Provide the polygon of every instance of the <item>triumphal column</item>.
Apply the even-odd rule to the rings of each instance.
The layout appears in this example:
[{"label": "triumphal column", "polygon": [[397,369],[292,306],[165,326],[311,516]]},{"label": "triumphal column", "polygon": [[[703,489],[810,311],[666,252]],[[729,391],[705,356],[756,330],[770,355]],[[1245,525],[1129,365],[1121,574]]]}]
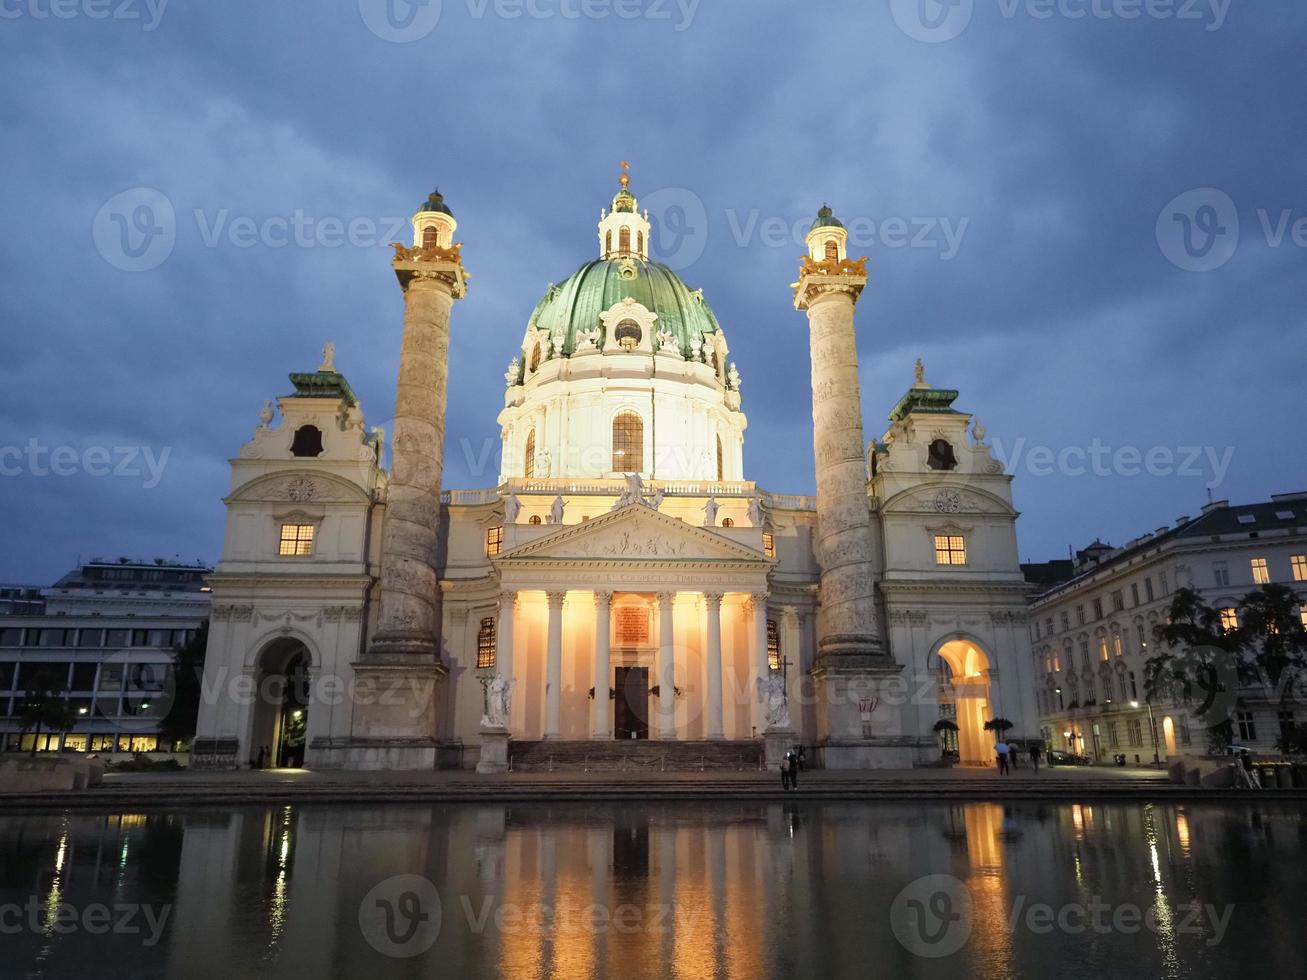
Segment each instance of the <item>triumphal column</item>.
[{"label": "triumphal column", "polygon": [[447,669],[439,653],[440,603],[437,567],[437,545],[445,431],[451,307],[466,291],[459,244],[453,242],[456,221],[439,193],[433,193],[413,219],[414,246],[395,245],[393,266],[404,295],[405,308],[392,442],[392,455],[380,555],[380,608],[377,629],[366,652],[355,665],[357,691],[350,754],[364,768],[433,768],[436,762],[438,709],[441,688]]},{"label": "triumphal column", "polygon": [[820,565],[817,659],[812,669],[817,693],[818,731],[823,764],[830,768],[848,768],[912,766],[912,747],[902,739],[902,669],[885,651],[878,623],[875,589],[875,545],[869,498],[854,320],[856,303],[867,283],[866,259],[851,260],[847,253],[847,231],[827,206],[822,208],[807,237],[809,252],[802,261],[800,282],[793,284],[795,308],[806,312],[809,320],[818,526],[815,552]]}]

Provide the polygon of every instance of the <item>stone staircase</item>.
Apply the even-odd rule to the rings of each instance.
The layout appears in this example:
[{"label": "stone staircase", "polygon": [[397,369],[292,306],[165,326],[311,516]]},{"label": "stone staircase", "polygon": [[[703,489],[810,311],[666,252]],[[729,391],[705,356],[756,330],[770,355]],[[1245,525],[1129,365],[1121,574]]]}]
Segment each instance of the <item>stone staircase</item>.
[{"label": "stone staircase", "polygon": [[677,741],[631,740],[610,741],[514,740],[509,745],[510,772],[584,771],[589,772],[758,772],[762,766],[762,743],[757,741]]}]

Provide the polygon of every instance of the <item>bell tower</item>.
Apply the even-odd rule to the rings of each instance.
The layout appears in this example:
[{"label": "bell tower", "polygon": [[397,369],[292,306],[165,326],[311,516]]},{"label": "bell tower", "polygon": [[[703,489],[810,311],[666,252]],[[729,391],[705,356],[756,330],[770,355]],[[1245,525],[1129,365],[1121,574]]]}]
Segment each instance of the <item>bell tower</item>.
[{"label": "bell tower", "polygon": [[638,211],[638,201],[630,191],[630,164],[624,160],[621,164],[622,171],[619,180],[620,188],[613,200],[611,213],[606,210],[602,212],[598,230],[600,243],[600,257],[605,260],[631,258],[647,261],[650,230],[651,226],[646,212],[642,214]]}]

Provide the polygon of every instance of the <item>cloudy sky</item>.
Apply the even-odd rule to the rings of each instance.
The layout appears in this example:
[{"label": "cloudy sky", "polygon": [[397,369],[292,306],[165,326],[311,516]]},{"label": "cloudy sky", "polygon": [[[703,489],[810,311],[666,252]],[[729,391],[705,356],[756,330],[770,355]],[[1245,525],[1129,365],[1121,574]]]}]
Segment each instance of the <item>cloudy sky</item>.
[{"label": "cloudy sky", "polygon": [[744,380],[747,474],[775,492],[813,492],[806,320],[789,305],[799,246],[789,230],[829,200],[871,260],[873,283],[858,307],[859,350],[868,438],[880,434],[920,355],[933,384],[961,389],[959,408],[978,414],[1014,473],[1022,558],[1053,558],[1098,536],[1117,543],[1197,510],[1211,493],[1240,502],[1307,487],[1303,458],[1304,268],[1307,261],[1307,107],[1301,75],[1307,8],[1300,0],[626,0],[331,0],[0,0],[0,130],[4,142],[0,250],[0,502],[5,516],[0,581],[46,583],[90,555],[217,559],[229,460],[252,432],[264,399],[288,393],[287,372],[314,369],[327,339],[373,423],[390,418],[402,306],[385,243],[436,184],[457,214],[472,291],[455,309],[446,486],[491,485],[499,460],[479,465],[487,439],[496,447],[503,372],[542,291],[594,255],[597,213],[612,197],[619,160],[632,161],[634,188],[659,225],[655,250],[714,304]]}]

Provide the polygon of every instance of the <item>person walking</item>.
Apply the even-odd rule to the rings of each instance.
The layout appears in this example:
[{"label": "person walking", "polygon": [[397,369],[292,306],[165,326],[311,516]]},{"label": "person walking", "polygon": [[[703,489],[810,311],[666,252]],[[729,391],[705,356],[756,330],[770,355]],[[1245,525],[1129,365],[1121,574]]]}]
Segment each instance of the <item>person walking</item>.
[{"label": "person walking", "polygon": [[1039,768],[1041,751],[1038,743],[1032,743],[1029,749],[1029,754],[1033,768],[1037,772]]},{"label": "person walking", "polygon": [[1008,754],[1009,767],[1013,770],[1019,767],[1018,746],[1014,743],[1009,745]]},{"label": "person walking", "polygon": [[1008,761],[1009,749],[1008,743],[1000,740],[995,746],[995,750],[998,766],[998,773],[1001,775],[1008,774],[1009,760]]},{"label": "person walking", "polygon": [[789,775],[791,787],[797,790],[798,785],[799,765],[799,753],[795,750],[791,750],[789,757]]},{"label": "person walking", "polygon": [[788,791],[791,787],[790,770],[789,766],[791,753],[787,752],[780,762],[780,771],[783,791]]}]

